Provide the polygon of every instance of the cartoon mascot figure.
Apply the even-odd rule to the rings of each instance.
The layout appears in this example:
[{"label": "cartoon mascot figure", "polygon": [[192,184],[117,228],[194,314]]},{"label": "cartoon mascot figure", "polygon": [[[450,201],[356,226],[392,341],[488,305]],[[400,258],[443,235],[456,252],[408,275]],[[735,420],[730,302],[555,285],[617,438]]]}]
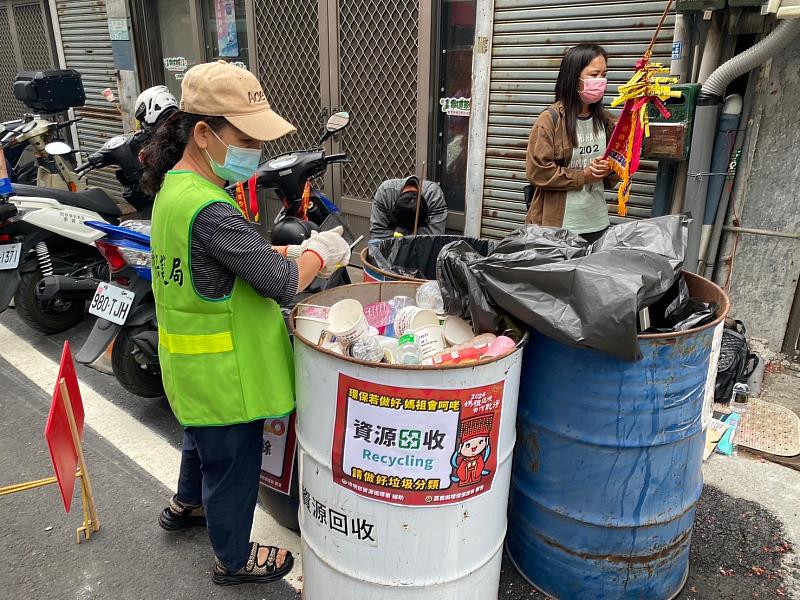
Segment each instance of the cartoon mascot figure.
[{"label": "cartoon mascot figure", "polygon": [[484,468],[491,453],[490,434],[493,423],[493,415],[468,418],[460,423],[459,444],[451,459],[451,464],[454,471],[450,479],[461,487],[473,485],[480,482],[483,476],[489,475],[490,471]]}]

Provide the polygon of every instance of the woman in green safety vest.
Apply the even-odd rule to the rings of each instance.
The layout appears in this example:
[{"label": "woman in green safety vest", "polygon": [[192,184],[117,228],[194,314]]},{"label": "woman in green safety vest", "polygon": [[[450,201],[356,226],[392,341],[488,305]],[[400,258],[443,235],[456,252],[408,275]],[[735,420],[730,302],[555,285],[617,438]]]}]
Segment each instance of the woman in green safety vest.
[{"label": "woman in green safety vest", "polygon": [[244,217],[222,186],[251,178],[261,158],[263,142],[294,132],[295,128],[271,110],[259,81],[248,71],[221,61],[195,66],[186,73],[182,83],[181,110],[168,119],[144,151],[144,186],[157,195],[152,216],[151,238],[153,287],[159,331],[159,356],[164,387],[173,412],[185,430],[178,490],[158,519],[162,527],[170,532],[196,525],[206,525],[215,555],[213,582],[224,585],[276,581],[292,569],[294,560],[289,550],[250,542],[260,474],[264,420],[287,415],[295,409],[292,350],[279,306],[307,287],[319,273],[324,275],[349,262],[350,251],[339,230],[316,234],[301,246],[272,247]]}]

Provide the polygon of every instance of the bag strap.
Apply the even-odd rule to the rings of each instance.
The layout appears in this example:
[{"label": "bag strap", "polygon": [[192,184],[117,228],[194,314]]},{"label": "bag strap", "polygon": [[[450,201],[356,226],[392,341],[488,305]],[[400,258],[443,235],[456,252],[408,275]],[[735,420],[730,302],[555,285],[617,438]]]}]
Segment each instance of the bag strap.
[{"label": "bag strap", "polygon": [[760,358],[754,353],[750,353],[747,360],[747,365],[742,375],[742,380],[748,379],[754,372],[758,366],[760,362]]},{"label": "bag strap", "polygon": [[[523,193],[526,206],[526,210],[530,210],[535,190],[533,185],[528,184],[523,187]],[[560,112],[553,104],[545,110],[551,117],[555,131],[558,126],[560,118]]]},{"label": "bag strap", "polygon": [[746,328],[742,320],[735,320],[734,323],[735,325],[733,329],[737,332],[741,334],[742,336],[746,336]]},{"label": "bag strap", "polygon": [[557,128],[560,120],[560,111],[553,105],[552,105],[546,109],[546,112],[550,114],[553,123],[554,129]]}]

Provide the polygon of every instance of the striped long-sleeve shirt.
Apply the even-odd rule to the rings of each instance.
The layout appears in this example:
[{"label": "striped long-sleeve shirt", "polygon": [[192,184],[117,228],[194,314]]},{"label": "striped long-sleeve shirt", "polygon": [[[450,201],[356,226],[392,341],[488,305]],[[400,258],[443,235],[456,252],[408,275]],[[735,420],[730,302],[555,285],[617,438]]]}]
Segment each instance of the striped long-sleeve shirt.
[{"label": "striped long-sleeve shirt", "polygon": [[191,235],[191,274],[196,291],[205,298],[217,300],[231,295],[236,275],[248,283],[259,295],[276,300],[280,304],[289,304],[297,293],[298,279],[298,269],[296,263],[287,260],[272,249],[270,243],[231,205],[224,202],[214,202],[201,210],[195,218]]}]

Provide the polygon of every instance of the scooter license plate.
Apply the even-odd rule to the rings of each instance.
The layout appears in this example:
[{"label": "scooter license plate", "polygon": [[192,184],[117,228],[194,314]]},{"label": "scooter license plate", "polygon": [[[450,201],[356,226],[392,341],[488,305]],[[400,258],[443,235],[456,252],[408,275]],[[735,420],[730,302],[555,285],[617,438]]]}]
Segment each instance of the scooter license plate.
[{"label": "scooter license plate", "polygon": [[129,316],[130,308],[135,297],[135,293],[102,281],[98,286],[89,308],[89,313],[119,325],[123,325]]},{"label": "scooter license plate", "polygon": [[16,243],[14,244],[0,245],[0,270],[9,270],[18,268],[20,258],[22,243]]}]

